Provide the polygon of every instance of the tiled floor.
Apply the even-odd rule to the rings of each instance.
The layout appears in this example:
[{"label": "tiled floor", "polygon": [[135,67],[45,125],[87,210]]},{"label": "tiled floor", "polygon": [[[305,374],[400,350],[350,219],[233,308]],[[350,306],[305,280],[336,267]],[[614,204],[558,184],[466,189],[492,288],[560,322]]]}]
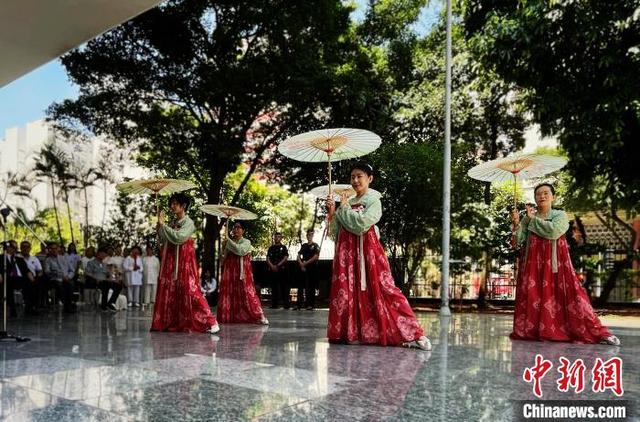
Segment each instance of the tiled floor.
[{"label": "tiled floor", "polygon": [[[53,314],[10,321],[10,331],[33,338],[29,343],[0,343],[0,416],[3,420],[72,421],[234,421],[249,420],[284,421],[293,420],[502,421],[515,420],[519,407],[513,400],[533,400],[532,387],[521,378],[525,367],[532,366],[536,353],[553,362],[554,368],[542,379],[543,399],[615,399],[613,392],[594,393],[591,389],[591,370],[596,358],[620,357],[623,363],[624,398],[630,411],[640,417],[640,318],[604,320],[623,341],[623,347],[572,344],[512,342],[507,337],[511,327],[511,316],[464,314],[441,320],[437,314],[419,314],[435,348],[430,352],[387,347],[330,345],[325,338],[327,310],[307,311],[278,310],[267,312],[271,326],[223,325],[220,335],[149,333],[150,311],[124,311],[114,315],[87,310],[72,316]],[[559,392],[556,387],[557,369],[561,355],[573,361],[581,357],[587,366],[585,391],[580,394]]]}]

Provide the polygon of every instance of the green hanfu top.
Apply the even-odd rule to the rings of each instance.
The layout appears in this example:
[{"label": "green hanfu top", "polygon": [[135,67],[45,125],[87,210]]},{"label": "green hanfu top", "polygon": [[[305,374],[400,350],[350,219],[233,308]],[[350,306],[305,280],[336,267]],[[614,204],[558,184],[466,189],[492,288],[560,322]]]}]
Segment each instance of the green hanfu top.
[{"label": "green hanfu top", "polygon": [[251,242],[247,239],[243,237],[237,241],[231,240],[233,239],[228,239],[226,243],[226,251],[239,256],[244,256],[250,253],[253,249]]},{"label": "green hanfu top", "polygon": [[253,249],[251,242],[247,239],[243,237],[237,241],[230,239],[226,239],[225,252],[225,256],[229,253],[233,254],[240,257],[239,264],[239,279],[244,281],[244,261],[243,257],[249,254]]},{"label": "green hanfu top", "polygon": [[361,196],[355,196],[344,202],[336,211],[331,222],[330,229],[330,233],[333,239],[336,241],[341,227],[359,237],[358,257],[360,277],[360,287],[362,291],[366,291],[367,283],[366,270],[364,252],[364,234],[373,226],[378,237],[379,237],[378,227],[374,225],[380,220],[382,213],[382,208],[379,194],[369,190]]},{"label": "green hanfu top", "polygon": [[193,221],[186,213],[182,218],[175,223],[175,229],[166,224],[160,226],[159,231],[160,238],[163,243],[168,242],[177,245],[184,244],[192,235],[195,231],[195,225]]},{"label": "green hanfu top", "polygon": [[[382,213],[382,208],[379,194],[373,192],[369,190],[359,198],[358,196],[352,197],[343,203],[336,211],[330,225],[330,233],[332,238],[337,240],[339,229],[341,227],[350,232],[359,236],[365,233],[380,220]],[[360,204],[362,207],[352,209],[352,205]],[[376,226],[376,234],[378,232]]]},{"label": "green hanfu top", "polygon": [[[161,243],[165,244],[170,243],[176,246],[175,249],[173,280],[177,280],[178,276],[179,261],[180,255],[180,246],[189,240],[195,231],[195,225],[192,219],[185,214],[181,219],[176,221],[173,228],[166,224],[161,225],[158,230]],[[166,252],[164,248],[163,253],[162,266],[164,263],[164,256]]]},{"label": "green hanfu top", "polygon": [[567,215],[563,210],[552,209],[544,216],[537,215],[532,218],[525,215],[518,226],[517,231],[517,243],[519,246],[526,243],[525,260],[528,250],[528,237],[530,231],[539,236],[552,241],[552,271],[557,274],[557,239],[567,232],[569,225],[569,221]]}]

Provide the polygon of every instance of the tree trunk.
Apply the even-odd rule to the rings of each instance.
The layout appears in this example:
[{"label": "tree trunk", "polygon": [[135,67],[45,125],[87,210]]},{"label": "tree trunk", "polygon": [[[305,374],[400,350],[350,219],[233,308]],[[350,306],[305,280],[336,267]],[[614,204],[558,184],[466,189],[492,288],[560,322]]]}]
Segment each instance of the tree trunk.
[{"label": "tree trunk", "polygon": [[[484,264],[479,286],[476,304],[481,309],[486,308],[487,304],[486,300],[487,286],[489,282],[491,274],[491,247],[487,246],[483,252],[482,260]],[[491,205],[491,184],[486,182],[484,193],[484,201],[486,205]],[[492,149],[492,156],[496,155]]]},{"label": "tree trunk", "polygon": [[595,301],[594,306],[602,306],[608,302],[610,294],[617,284],[617,280],[622,270],[628,266],[629,262],[626,258],[625,260],[615,262],[614,267],[608,277],[599,298]]},{"label": "tree trunk", "polygon": [[[202,267],[202,271],[209,270],[212,274],[216,274],[216,262],[219,257],[216,248],[216,243],[219,237],[221,225],[217,217],[207,214],[205,227],[203,233],[203,244]],[[220,175],[214,174],[210,181],[210,188],[207,193],[207,202],[211,204],[216,204],[220,203],[221,195],[221,190],[224,180],[225,174]]]},{"label": "tree trunk", "polygon": [[104,227],[106,223],[107,203],[107,181],[105,178],[104,182],[103,191],[103,211],[102,222],[101,226]]},{"label": "tree trunk", "polygon": [[[488,245],[483,253],[484,267],[478,291],[477,306],[481,309],[487,307],[486,296],[486,292],[490,277],[491,269],[491,249]],[[497,140],[498,134],[498,127],[493,121],[490,128],[490,134],[489,136],[491,141],[488,160],[493,160],[497,158],[498,150]],[[485,183],[484,196],[484,203],[489,206],[491,205],[491,183]]]},{"label": "tree trunk", "polygon": [[83,189],[84,197],[85,201],[85,205],[84,209],[85,213],[85,226],[83,232],[83,243],[85,250],[87,249],[89,240],[89,206],[87,189],[86,185]]},{"label": "tree trunk", "polygon": [[55,186],[53,178],[51,178],[52,197],[53,201],[54,213],[56,220],[57,227],[59,239],[62,246],[64,244],[64,240],[61,233],[61,227],[58,213],[56,199],[55,190]]}]

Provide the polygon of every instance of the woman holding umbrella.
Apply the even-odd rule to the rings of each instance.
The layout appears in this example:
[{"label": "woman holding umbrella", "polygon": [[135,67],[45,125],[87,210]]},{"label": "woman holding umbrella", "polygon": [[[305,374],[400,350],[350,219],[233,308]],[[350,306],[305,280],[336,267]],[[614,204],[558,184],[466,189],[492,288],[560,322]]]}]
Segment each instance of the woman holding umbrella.
[{"label": "woman holding umbrella", "polygon": [[355,197],[348,199],[348,193],[343,193],[340,206],[337,210],[332,196],[327,199],[327,208],[331,226],[331,233],[336,242],[330,298],[329,318],[327,331],[330,342],[357,344],[373,344],[412,347],[430,351],[431,346],[406,298],[395,285],[387,258],[379,240],[376,225],[382,214],[381,202],[378,195],[372,193],[369,186],[373,179],[373,168],[365,163],[356,163],[351,170],[351,184],[356,193]]},{"label": "woman holding umbrella", "polygon": [[603,326],[592,308],[589,298],[579,282],[571,262],[568,246],[565,234],[569,226],[566,212],[552,208],[555,192],[552,184],[544,183],[535,187],[534,192],[537,210],[528,205],[526,214],[521,221],[517,210],[512,211],[511,219],[515,230],[516,241],[522,248],[519,266],[512,339],[523,340],[539,340],[620,345],[619,339]]},{"label": "woman holding umbrella", "polygon": [[244,226],[237,220],[232,227],[232,238],[227,239],[224,247],[225,253],[220,284],[217,314],[220,323],[255,323],[267,325],[268,321],[264,315],[259,298],[256,292],[253,278],[250,255],[252,248],[251,242],[244,237]]},{"label": "woman holding umbrella", "polygon": [[160,212],[158,222],[158,231],[160,239],[164,244],[162,254],[161,269],[157,289],[156,300],[151,331],[190,332],[207,332],[213,334],[220,330],[218,324],[201,292],[193,239],[191,237],[195,230],[195,225],[186,212],[191,202],[191,198],[186,193],[174,193],[169,200],[170,207],[175,216],[175,222],[173,226],[165,224],[165,214]]}]

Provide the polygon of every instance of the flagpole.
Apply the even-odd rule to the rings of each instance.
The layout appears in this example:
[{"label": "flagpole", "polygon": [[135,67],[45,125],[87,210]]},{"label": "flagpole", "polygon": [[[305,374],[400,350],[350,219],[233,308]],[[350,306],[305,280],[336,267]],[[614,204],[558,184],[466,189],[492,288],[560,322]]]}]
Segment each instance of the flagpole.
[{"label": "flagpole", "polygon": [[446,70],[445,89],[445,132],[443,176],[443,209],[442,232],[442,257],[441,280],[441,297],[440,316],[451,316],[449,305],[449,268],[450,224],[451,154],[451,52],[452,46],[451,23],[451,0],[446,0],[446,47],[445,66]]}]

